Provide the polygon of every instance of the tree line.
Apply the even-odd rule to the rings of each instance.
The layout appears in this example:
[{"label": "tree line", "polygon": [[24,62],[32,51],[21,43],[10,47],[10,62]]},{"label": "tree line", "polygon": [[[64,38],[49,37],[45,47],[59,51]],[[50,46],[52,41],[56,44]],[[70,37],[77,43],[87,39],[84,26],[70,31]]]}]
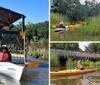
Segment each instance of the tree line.
[{"label": "tree line", "polygon": [[[49,32],[49,22],[47,21],[43,22],[34,24],[29,22],[29,23],[25,25],[26,31],[26,35],[27,33],[26,37],[26,41],[30,42],[28,43],[33,42],[37,42],[43,39],[44,40],[48,40]],[[0,44],[6,44],[13,48],[13,47],[17,49],[23,49],[23,42],[22,44],[23,40],[21,36],[17,36],[14,34],[15,35],[9,34],[0,34]],[[13,25],[13,24],[9,27],[4,27],[3,30],[14,31],[21,31],[22,29],[22,23],[18,23],[20,24]]]},{"label": "tree line", "polygon": [[[51,46],[51,48],[56,49],[68,50],[73,51],[82,51],[82,49],[80,49],[79,44],[80,43],[52,43]],[[100,43],[91,43],[87,46],[85,46],[85,51],[84,49],[85,52],[94,53],[100,53]]]},{"label": "tree line", "polygon": [[79,49],[79,44],[77,43],[52,43],[51,46],[51,48],[56,49],[58,49],[69,50],[74,51],[81,51],[80,47]]},{"label": "tree line", "polygon": [[82,21],[88,18],[89,17],[98,16],[100,13],[100,3],[96,2],[96,0],[91,0],[93,1],[87,0],[85,0],[84,4],[82,4],[81,5],[80,0],[52,0],[51,11],[51,12],[58,13],[64,15],[66,15],[68,17],[69,21],[77,21],[82,20]]}]

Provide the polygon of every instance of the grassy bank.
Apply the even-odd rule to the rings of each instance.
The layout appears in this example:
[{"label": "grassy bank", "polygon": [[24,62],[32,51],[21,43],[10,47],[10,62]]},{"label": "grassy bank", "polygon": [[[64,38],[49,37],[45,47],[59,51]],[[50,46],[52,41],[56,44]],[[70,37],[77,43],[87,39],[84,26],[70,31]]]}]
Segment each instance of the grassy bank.
[{"label": "grassy bank", "polygon": [[[53,40],[53,41],[57,41],[57,40],[60,41],[60,40],[65,40],[65,41],[97,41],[100,40],[99,36],[100,37],[100,24],[99,23],[100,22],[100,16],[91,17],[91,18],[86,19],[83,23],[82,27],[79,27],[79,28],[75,28],[73,32],[72,31],[67,31],[64,33],[64,38],[60,38],[59,33],[55,33],[51,31],[51,40]],[[66,19],[66,16],[63,16],[63,15],[53,14],[54,16],[53,17],[51,16],[51,25],[59,25],[58,21],[60,22],[63,18],[66,19],[66,21],[64,20],[64,23],[66,27],[66,25],[69,25],[71,23],[68,21],[68,19]],[[55,19],[54,16],[58,17],[58,18]],[[56,22],[57,21],[57,23],[56,24],[52,22]],[[61,18],[59,19],[59,17]],[[56,19],[59,19],[59,20]],[[52,15],[52,14],[51,14]],[[63,17],[62,16],[63,16]],[[62,19],[61,19],[62,18]],[[91,38],[90,38],[91,37]]]},{"label": "grassy bank", "polygon": [[32,56],[34,58],[42,60],[48,61],[49,57],[48,56],[48,41],[40,40],[42,41],[36,42],[31,42],[29,46],[28,47],[27,54],[28,56]]},{"label": "grassy bank", "polygon": [[70,22],[69,22],[67,17],[63,15],[56,13],[51,13],[50,16],[50,24],[51,28],[53,26],[58,26],[59,25],[61,21],[63,21],[65,25],[70,25]]},{"label": "grassy bank", "polygon": [[52,67],[56,67],[60,66],[60,63],[59,63],[57,55],[56,55],[53,53],[51,53],[50,56],[50,66]]},{"label": "grassy bank", "polygon": [[[50,58],[50,66],[53,67],[60,67],[60,65],[57,55],[56,55],[53,53],[51,53]],[[96,66],[100,66],[100,61],[97,61],[93,62],[95,61],[91,61],[87,59],[86,60],[82,60],[83,67],[84,66],[89,66],[87,67]],[[73,67],[74,69],[77,64],[77,61],[75,59],[74,61],[70,58],[69,57],[66,61],[66,67],[68,68],[72,67],[71,68]]]}]

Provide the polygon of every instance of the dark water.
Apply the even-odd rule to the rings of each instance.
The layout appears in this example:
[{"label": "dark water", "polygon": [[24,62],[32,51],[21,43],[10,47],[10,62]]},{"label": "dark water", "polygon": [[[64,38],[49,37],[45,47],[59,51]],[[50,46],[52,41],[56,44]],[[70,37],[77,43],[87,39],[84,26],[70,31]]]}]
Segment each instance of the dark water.
[{"label": "dark water", "polygon": [[[49,75],[48,71],[49,73],[48,64],[44,63],[39,61],[40,62],[40,66],[37,68],[26,67],[24,70],[22,77],[20,81],[17,81],[17,80],[4,75],[1,75],[0,73],[0,85],[49,85],[48,82],[49,82],[48,73]],[[28,58],[27,61],[38,61],[38,60],[33,59],[33,60],[30,58]],[[23,61],[23,59],[18,60],[22,63]],[[13,59],[13,63],[14,61],[16,59]]]},{"label": "dark water", "polygon": [[[99,72],[92,73],[81,75],[79,75],[68,77],[57,78],[55,79],[56,78],[51,79],[51,85],[100,85],[100,70],[99,68]],[[52,67],[52,69],[53,69],[53,68]],[[58,68],[57,67],[57,69],[58,69]]]}]

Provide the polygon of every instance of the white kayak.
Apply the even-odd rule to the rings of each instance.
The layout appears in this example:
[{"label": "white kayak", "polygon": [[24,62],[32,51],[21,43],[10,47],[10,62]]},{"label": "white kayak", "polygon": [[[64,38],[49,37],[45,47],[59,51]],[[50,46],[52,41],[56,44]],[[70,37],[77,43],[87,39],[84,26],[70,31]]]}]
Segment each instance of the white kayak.
[{"label": "white kayak", "polygon": [[20,80],[24,69],[24,66],[17,65],[9,62],[0,62],[0,73],[6,75],[15,79]]},{"label": "white kayak", "polygon": [[65,28],[58,28],[54,29],[54,32],[61,32],[62,31],[63,32],[68,30],[68,26],[65,26]]}]

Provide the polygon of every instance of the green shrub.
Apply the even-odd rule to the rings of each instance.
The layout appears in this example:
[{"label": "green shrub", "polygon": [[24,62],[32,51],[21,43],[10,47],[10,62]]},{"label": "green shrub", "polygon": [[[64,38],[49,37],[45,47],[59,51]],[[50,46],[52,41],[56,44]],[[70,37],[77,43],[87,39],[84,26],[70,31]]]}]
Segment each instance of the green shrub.
[{"label": "green shrub", "polygon": [[51,53],[50,56],[50,66],[52,67],[56,67],[60,66],[59,61],[57,55],[56,55],[53,53]]},{"label": "green shrub", "polygon": [[64,25],[69,25],[71,23],[67,20],[69,19],[65,16],[57,13],[50,13],[50,25],[53,26],[58,26],[62,20],[64,23]]}]

